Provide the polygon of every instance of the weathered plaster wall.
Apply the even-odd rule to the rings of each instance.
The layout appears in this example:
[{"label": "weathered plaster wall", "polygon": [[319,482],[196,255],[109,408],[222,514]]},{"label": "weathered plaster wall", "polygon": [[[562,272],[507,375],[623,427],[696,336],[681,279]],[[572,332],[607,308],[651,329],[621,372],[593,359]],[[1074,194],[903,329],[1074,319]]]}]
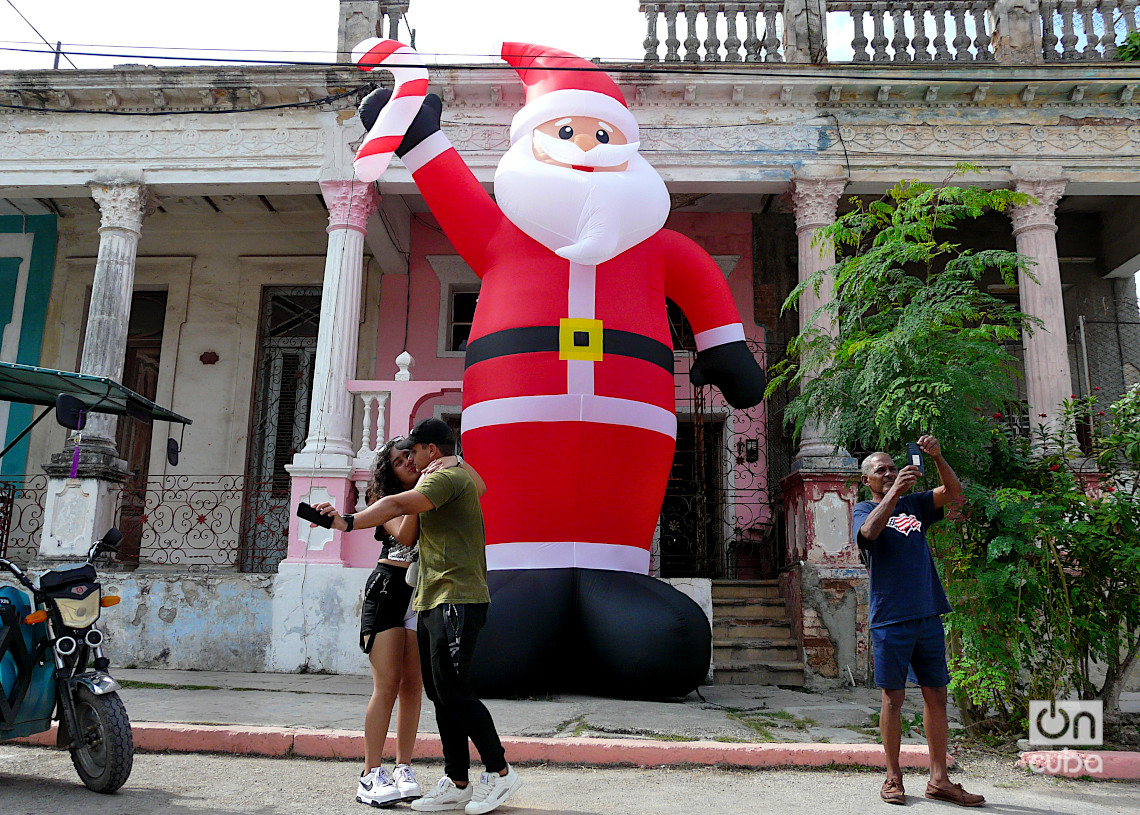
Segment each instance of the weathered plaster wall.
[{"label": "weathered plaster wall", "polygon": [[103,611],[100,626],[108,638],[107,652],[113,665],[198,670],[258,671],[267,669],[265,659],[271,632],[271,603],[274,579],[272,575],[246,574],[216,574],[190,575],[175,573],[136,573],[128,575],[105,573],[101,575],[105,593],[121,595],[122,603]]}]

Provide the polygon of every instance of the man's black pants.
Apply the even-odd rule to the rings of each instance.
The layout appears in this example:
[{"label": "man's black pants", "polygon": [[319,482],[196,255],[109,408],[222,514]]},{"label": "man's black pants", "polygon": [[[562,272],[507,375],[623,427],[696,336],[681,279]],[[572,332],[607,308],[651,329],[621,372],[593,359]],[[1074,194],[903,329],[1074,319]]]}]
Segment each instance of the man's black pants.
[{"label": "man's black pants", "polygon": [[444,759],[446,776],[459,783],[468,780],[469,760],[468,737],[475,746],[488,772],[500,772],[507,767],[504,751],[489,711],[471,690],[469,679],[470,666],[479,632],[485,624],[488,604],[445,604],[419,613],[417,632],[424,688],[429,699],[434,703]]}]

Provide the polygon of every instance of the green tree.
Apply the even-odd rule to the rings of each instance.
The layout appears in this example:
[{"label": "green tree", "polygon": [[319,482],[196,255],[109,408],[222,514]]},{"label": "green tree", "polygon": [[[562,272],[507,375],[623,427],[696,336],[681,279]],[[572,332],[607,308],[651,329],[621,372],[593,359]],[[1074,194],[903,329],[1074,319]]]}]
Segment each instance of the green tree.
[{"label": "green tree", "polygon": [[809,286],[817,292],[833,278],[833,298],[810,317],[809,327],[790,343],[788,361],[773,367],[769,390],[796,384],[801,390],[785,411],[799,434],[807,421],[822,422],[827,440],[850,450],[895,449],[927,432],[937,436],[953,465],[965,476],[977,471],[989,436],[978,428],[976,412],[999,410],[1013,399],[1017,362],[1002,344],[1019,338],[1027,319],[1014,307],[983,291],[978,281],[990,271],[1012,286],[1028,261],[1016,252],[993,249],[974,251],[952,241],[955,229],[989,211],[1005,211],[1009,206],[1028,201],[1028,196],[1009,191],[950,186],[951,176],[941,187],[915,182],[901,182],[880,199],[867,202],[851,199],[857,207],[817,233],[816,240],[833,242],[839,258],[834,266],[797,286],[783,306],[792,309]]}]

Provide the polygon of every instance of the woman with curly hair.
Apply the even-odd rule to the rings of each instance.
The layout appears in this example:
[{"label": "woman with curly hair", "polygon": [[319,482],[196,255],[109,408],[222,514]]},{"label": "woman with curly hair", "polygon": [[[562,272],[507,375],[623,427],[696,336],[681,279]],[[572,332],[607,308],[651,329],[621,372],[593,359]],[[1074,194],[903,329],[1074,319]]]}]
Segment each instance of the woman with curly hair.
[{"label": "woman with curly hair", "polygon": [[[416,631],[417,617],[411,606],[413,589],[407,581],[408,569],[417,560],[418,515],[406,515],[387,522],[374,531],[381,545],[378,562],[365,584],[360,633],[360,647],[369,657],[374,688],[365,715],[365,771],[358,782],[357,802],[378,806],[421,797],[421,790],[410,764],[418,728],[423,690]],[[412,489],[422,475],[415,469],[410,452],[396,449],[397,436],[379,448],[365,496],[368,503]],[[391,775],[382,767],[382,756],[394,705],[398,698],[396,765]],[[461,465],[473,478],[481,496],[486,486],[471,466],[452,455],[436,462],[425,472]]]}]

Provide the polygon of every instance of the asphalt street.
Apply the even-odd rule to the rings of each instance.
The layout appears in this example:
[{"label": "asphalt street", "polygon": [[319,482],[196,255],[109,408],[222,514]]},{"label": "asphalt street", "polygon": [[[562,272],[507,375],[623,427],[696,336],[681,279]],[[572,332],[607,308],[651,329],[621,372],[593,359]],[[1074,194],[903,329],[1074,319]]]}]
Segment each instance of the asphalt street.
[{"label": "asphalt street", "polygon": [[[354,802],[356,762],[175,754],[139,754],[127,785],[114,796],[89,793],[78,780],[66,751],[0,744],[0,812],[4,815],[204,815],[208,813],[262,815],[361,815],[372,810]],[[520,766],[524,785],[510,803],[498,810],[506,815],[596,815],[798,813],[809,815],[893,815],[902,811],[878,801],[878,772],[836,770],[812,771],[730,770],[696,767],[669,770]],[[1009,769],[1007,764],[981,757],[964,762],[956,777],[991,801],[985,812],[1027,815],[1042,813],[1097,815],[1140,813],[1140,784],[1074,781],[1044,778]],[[949,815],[960,810],[952,805],[923,798],[924,776],[907,775],[908,804],[915,815]],[[438,762],[417,765],[421,783],[433,783],[442,771]],[[388,811],[411,812],[405,805]]]}]

